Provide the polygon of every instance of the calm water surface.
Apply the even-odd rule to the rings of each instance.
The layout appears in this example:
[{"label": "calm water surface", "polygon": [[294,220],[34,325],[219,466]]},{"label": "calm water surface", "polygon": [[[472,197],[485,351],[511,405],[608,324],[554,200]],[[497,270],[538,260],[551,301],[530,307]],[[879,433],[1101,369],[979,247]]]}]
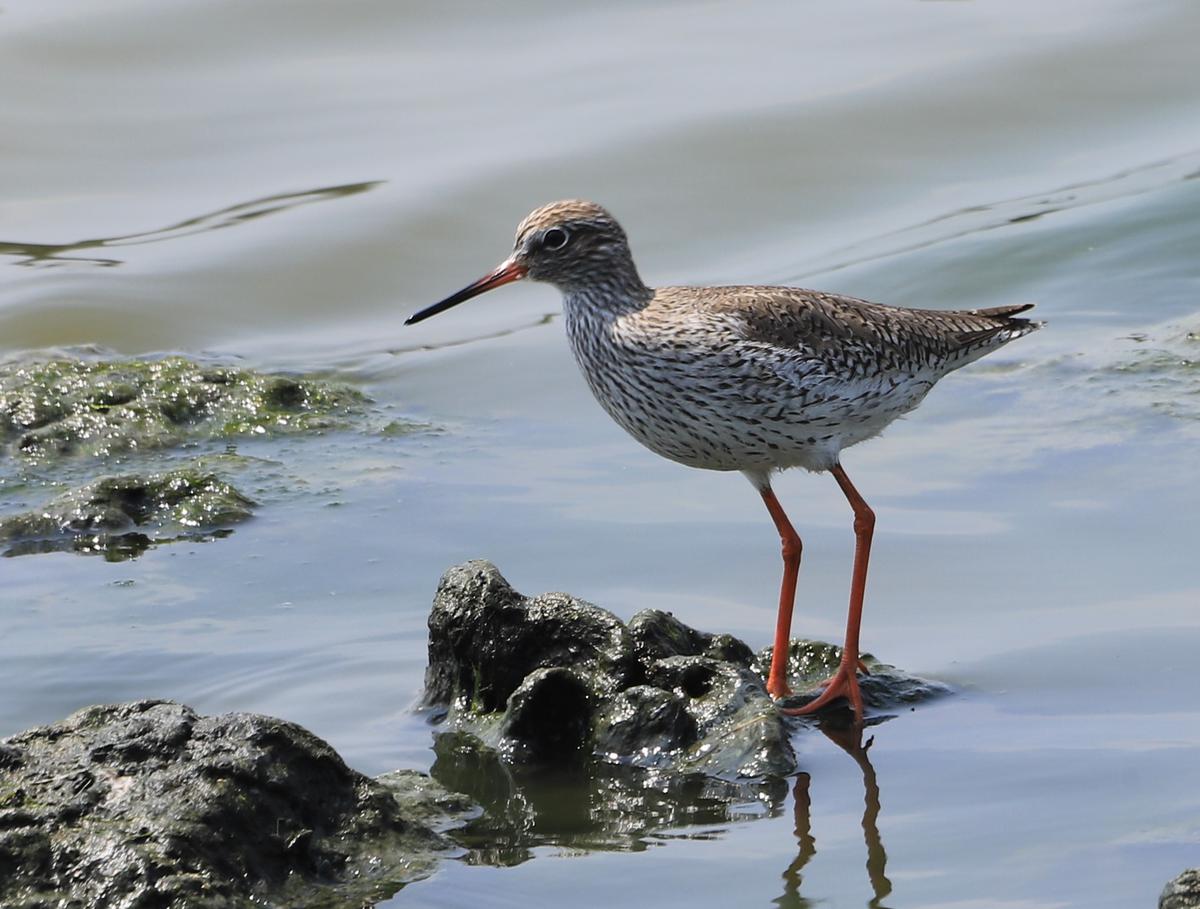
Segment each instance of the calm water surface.
[{"label": "calm water surface", "polygon": [[[554,291],[534,285],[509,288],[413,329],[405,316],[481,274],[506,254],[515,222],[536,204],[567,195],[599,199],[623,220],[649,283],[796,282],[899,304],[949,308],[1035,300],[1048,328],[942,383],[917,413],[844,461],[879,516],[864,644],[887,661],[956,685],[959,696],[877,726],[869,773],[824,736],[803,737],[801,791],[719,823],[665,824],[601,852],[574,849],[552,824],[531,831],[533,859],[508,868],[455,862],[394,898],[395,905],[804,905],[1030,909],[1152,906],[1162,882],[1200,860],[1200,587],[1195,568],[1200,387],[1200,95],[1196,81],[1200,10],[1187,0],[821,4],[448,4],[15,1],[0,11],[4,137],[0,152],[0,357],[78,346],[124,354],[188,353],[268,368],[322,372],[362,386],[377,402],[379,420],[414,419],[430,428],[398,437],[373,430],[239,445],[239,453],[275,464],[255,475],[261,515],[219,542],[163,546],[125,564],[60,553],[0,560],[0,736],[91,703],[154,696],[178,698],[203,711],[263,711],[305,723],[365,772],[432,765],[432,733],[409,709],[422,683],[426,610],[441,570],[468,557],[492,558],[520,590],[566,589],[626,616],[645,606],[669,609],[691,624],[767,644],[779,569],[774,531],[744,479],[685,470],[636,447],[592,402],[564,344]],[[806,540],[797,631],[836,639],[843,619],[852,540],[848,510],[829,477],[791,474],[777,488]],[[0,508],[26,507],[50,494],[3,462]],[[880,810],[863,815],[873,785]]]}]

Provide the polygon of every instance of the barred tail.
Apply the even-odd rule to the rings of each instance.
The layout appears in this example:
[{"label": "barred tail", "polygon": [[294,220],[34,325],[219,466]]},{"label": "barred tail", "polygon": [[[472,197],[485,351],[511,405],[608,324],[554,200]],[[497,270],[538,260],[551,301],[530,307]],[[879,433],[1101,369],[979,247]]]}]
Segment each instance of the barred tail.
[{"label": "barred tail", "polygon": [[972,315],[996,318],[1007,318],[1032,309],[1037,304],[1031,303],[1022,303],[967,311]]},{"label": "barred tail", "polygon": [[974,331],[964,333],[959,340],[966,347],[973,347],[980,344],[994,348],[1035,331],[1044,325],[1044,322],[1014,317],[1035,307],[1034,303],[1023,303],[968,311],[964,314],[984,319],[991,323]]}]

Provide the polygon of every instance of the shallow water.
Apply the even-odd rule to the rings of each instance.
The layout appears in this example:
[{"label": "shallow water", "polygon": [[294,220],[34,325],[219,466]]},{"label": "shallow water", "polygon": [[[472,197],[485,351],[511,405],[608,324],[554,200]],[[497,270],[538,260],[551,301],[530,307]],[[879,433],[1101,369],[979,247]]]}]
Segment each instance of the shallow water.
[{"label": "shallow water", "polygon": [[[548,820],[515,868],[455,862],[395,897],[395,905],[800,905],[1025,908],[1150,906],[1164,881],[1200,859],[1200,588],[1195,573],[1200,333],[1200,95],[1194,86],[1200,11],[1187,1],[805,4],[509,4],[487,11],[429,3],[15,3],[0,12],[0,66],[7,130],[0,152],[0,354],[85,345],[129,355],[182,351],[251,366],[324,373],[360,386],[375,400],[379,419],[358,432],[238,443],[238,455],[261,459],[258,516],[223,540],[163,546],[122,564],[64,553],[0,559],[0,736],[59,718],[85,703],[172,696],[203,711],[258,710],[305,723],[365,772],[432,765],[432,732],[409,709],[422,683],[426,609],[441,570],[465,558],[490,557],[520,590],[566,589],[627,617],[642,607],[668,608],[693,625],[767,644],[778,575],[777,540],[741,477],[688,471],[639,449],[593,404],[564,344],[553,291],[520,284],[410,329],[405,316],[481,274],[506,254],[515,222],[536,204],[566,195],[600,199],[624,222],[648,282],[797,282],[898,304],[949,307],[1036,301],[1048,328],[945,380],[916,413],[843,461],[879,516],[863,645],[889,662],[957,685],[961,695],[881,724],[869,753],[879,792],[879,817],[864,827],[864,769],[820,735],[799,740],[809,798],[634,835],[640,846],[584,854]],[[785,475],[777,488],[806,541],[796,631],[836,639],[841,629],[852,542],[846,505],[827,476]],[[42,490],[8,486],[0,508],[36,502]],[[410,435],[377,431],[390,418],[430,424]]]}]

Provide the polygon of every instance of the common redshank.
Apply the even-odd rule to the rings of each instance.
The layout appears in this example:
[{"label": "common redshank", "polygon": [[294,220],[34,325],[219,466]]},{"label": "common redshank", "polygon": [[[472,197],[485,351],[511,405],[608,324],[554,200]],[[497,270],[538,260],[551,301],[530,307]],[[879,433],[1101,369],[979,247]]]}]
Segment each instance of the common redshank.
[{"label": "common redshank", "polygon": [[619,425],[650,450],[690,467],[742,472],[759,492],[780,536],[784,568],[767,690],[776,699],[790,694],[786,673],[791,621],[803,543],[772,491],[771,475],[792,466],[831,473],[853,509],[855,544],[846,636],[838,668],[815,699],[785,713],[812,714],[838,698],[847,698],[860,724],[864,713],[858,681],[860,625],[875,516],[840,464],[840,450],[877,435],[896,418],[916,407],[941,377],[1036,329],[1041,324],[1014,316],[1033,307],[1030,303],[959,312],[890,307],[838,294],[775,286],[647,287],[639,277],[624,230],[602,206],[571,199],[537,208],[519,224],[512,254],[485,277],[407,319],[412,325],[484,292],[527,277],[555,285],[563,294],[566,334],[581,371],[598,402]]}]

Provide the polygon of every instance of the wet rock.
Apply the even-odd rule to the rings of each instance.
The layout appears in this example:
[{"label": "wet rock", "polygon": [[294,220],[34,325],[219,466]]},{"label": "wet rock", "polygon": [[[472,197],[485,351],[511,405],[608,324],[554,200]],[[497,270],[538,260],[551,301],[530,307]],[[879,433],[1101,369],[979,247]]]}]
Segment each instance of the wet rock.
[{"label": "wet rock", "polygon": [[590,741],[589,718],[592,712],[592,693],[583,674],[561,667],[534,669],[510,695],[499,728],[500,737],[506,742],[513,757],[521,760],[542,762],[568,760],[585,753]]},{"label": "wet rock", "polygon": [[0,519],[0,553],[12,555],[51,551],[71,551],[101,554],[113,562],[137,555],[151,545],[169,540],[202,538],[252,516],[254,502],[214,474],[190,469],[180,469],[157,474],[107,477],[66,493],[41,508]]},{"label": "wet rock", "polygon": [[[694,744],[700,736],[699,728],[683,697],[652,685],[637,685],[616,694],[602,708],[602,714],[598,717],[595,750],[602,755],[639,755],[642,764],[652,766],[660,756],[664,762]],[[655,743],[649,751],[645,746],[648,740]]]},{"label": "wet rock", "polygon": [[[881,662],[868,652],[860,656],[870,674],[860,674],[859,681],[865,707],[884,710],[925,702],[951,693],[950,687],[942,683],[909,675],[891,665]],[[790,643],[788,658],[788,676],[794,689],[802,689],[809,685],[815,685],[831,677],[838,667],[842,648],[825,642],[793,639]],[[758,672],[765,673],[771,662],[773,648],[769,646],[761,651],[754,664]],[[787,698],[784,703],[788,706],[800,706],[814,698],[817,693],[810,691]]]},{"label": "wet rock", "polygon": [[1158,909],[1200,909],[1200,868],[1186,870],[1165,886],[1159,898]]},{"label": "wet rock", "polygon": [[[455,729],[465,731],[513,762],[601,762],[650,770],[733,779],[784,776],[796,771],[796,758],[788,737],[798,723],[781,716],[765,691],[761,661],[741,640],[698,631],[655,609],[639,612],[627,625],[603,609],[561,593],[528,598],[516,593],[491,563],[478,561],[451,568],[441,579],[429,621],[430,635],[425,702]],[[875,674],[863,684],[869,704],[877,707],[915,702],[946,690],[872,661]],[[799,641],[793,645],[798,678],[824,679],[836,663],[837,647]]]},{"label": "wet rock", "polygon": [[504,710],[514,692],[535,669],[567,667],[588,676],[599,692],[619,690],[637,681],[639,665],[633,655],[627,628],[615,615],[564,594],[552,593],[528,599],[515,592],[494,567],[481,561],[450,569],[441,580],[429,620],[429,663],[426,674],[425,703],[429,705],[452,705],[484,716]]},{"label": "wet rock", "polygon": [[313,378],[265,374],[233,367],[205,365],[180,357],[151,360],[96,361],[63,357],[45,360],[0,364],[0,443],[9,443],[14,456],[27,463],[44,463],[75,455],[106,457],[128,451],[172,448],[196,439],[227,438],[320,430],[344,425],[347,418],[362,411],[368,399],[354,388]]},{"label": "wet rock", "polygon": [[[396,418],[381,429],[382,413],[357,389],[321,376],[272,374],[176,356],[151,360],[103,358],[103,351],[81,349],[79,355],[28,353],[0,357],[0,522],[0,550],[9,555],[56,551],[101,554],[112,561],[135,557],[150,547],[173,540],[209,540],[232,535],[232,525],[248,516],[250,501],[229,483],[247,489],[264,502],[283,496],[331,493],[324,471],[319,485],[292,471],[293,462],[312,469],[301,442],[315,443],[317,453],[330,450],[317,436],[348,429],[391,437],[435,429]],[[185,501],[164,502],[165,492],[140,487],[153,486],[165,472],[194,473]]]},{"label": "wet rock", "polygon": [[36,728],[0,742],[0,905],[18,907],[153,906],[163,908],[281,906],[359,907],[386,898],[408,882],[428,874],[450,842],[434,828],[464,816],[469,803],[418,773],[398,773],[372,780],[347,767],[329,745],[294,724],[256,715],[199,716],[188,707],[164,701],[85,708],[58,724]]},{"label": "wet rock", "polygon": [[746,644],[728,634],[709,634],[692,629],[671,615],[657,610],[643,610],[632,617],[628,626],[633,642],[635,653],[640,662],[647,664],[667,657],[686,655],[703,655],[749,667],[753,664],[754,654]]}]

